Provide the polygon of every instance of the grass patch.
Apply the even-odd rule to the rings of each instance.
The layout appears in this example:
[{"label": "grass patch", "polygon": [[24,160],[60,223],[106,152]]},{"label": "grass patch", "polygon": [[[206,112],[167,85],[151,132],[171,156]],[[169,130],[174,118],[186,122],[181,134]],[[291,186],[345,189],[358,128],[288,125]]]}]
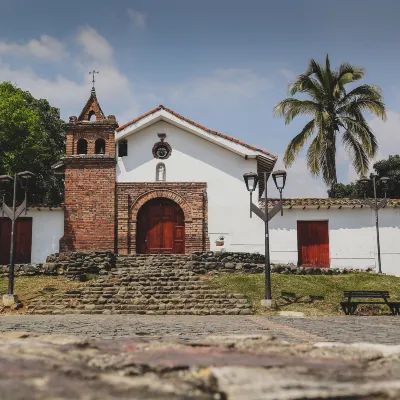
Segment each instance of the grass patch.
[{"label": "grass patch", "polygon": [[[307,315],[344,315],[340,306],[340,301],[343,301],[343,290],[384,290],[389,291],[391,299],[400,301],[400,278],[396,277],[366,273],[354,273],[343,275],[293,275],[271,274],[272,296],[277,305],[277,311],[262,311],[259,301],[264,298],[265,291],[264,274],[228,274],[215,275],[210,282],[215,287],[223,289],[231,293],[244,294],[252,304],[254,311],[258,314],[273,314],[279,311],[296,311],[303,312]],[[358,306],[359,313],[370,315],[375,314],[390,314],[389,308],[385,306],[371,306]]]},{"label": "grass patch", "polygon": [[[22,303],[24,307],[17,311],[12,312],[15,313],[24,313],[25,308],[32,300],[40,298],[48,297],[58,292],[64,292],[64,291],[76,289],[85,285],[84,283],[76,281],[72,281],[60,276],[33,276],[31,277],[15,277],[15,285],[14,292]],[[8,288],[8,278],[0,278],[0,296],[7,294]]]}]

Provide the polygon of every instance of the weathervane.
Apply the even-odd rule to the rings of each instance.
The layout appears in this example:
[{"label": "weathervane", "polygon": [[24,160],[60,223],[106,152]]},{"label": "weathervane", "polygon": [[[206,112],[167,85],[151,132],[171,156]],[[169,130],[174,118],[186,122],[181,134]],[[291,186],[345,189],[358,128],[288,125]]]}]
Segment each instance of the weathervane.
[{"label": "weathervane", "polygon": [[96,71],[94,70],[88,73],[91,75],[92,75],[92,90],[95,90],[95,75],[96,73],[99,74],[99,71]]}]

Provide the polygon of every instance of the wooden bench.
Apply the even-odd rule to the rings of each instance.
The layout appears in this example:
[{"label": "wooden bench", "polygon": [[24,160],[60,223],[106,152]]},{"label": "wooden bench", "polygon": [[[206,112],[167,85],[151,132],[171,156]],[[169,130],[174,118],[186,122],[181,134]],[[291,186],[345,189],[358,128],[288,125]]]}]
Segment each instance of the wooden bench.
[{"label": "wooden bench", "polygon": [[[391,302],[387,300],[390,298],[388,291],[344,291],[344,298],[348,300],[340,303],[343,310],[346,315],[353,315],[356,311],[359,304],[383,304],[388,306],[390,310],[393,315],[400,315],[400,302]],[[377,299],[374,301],[350,301],[354,298],[369,299]],[[379,299],[384,301],[375,301]]]}]

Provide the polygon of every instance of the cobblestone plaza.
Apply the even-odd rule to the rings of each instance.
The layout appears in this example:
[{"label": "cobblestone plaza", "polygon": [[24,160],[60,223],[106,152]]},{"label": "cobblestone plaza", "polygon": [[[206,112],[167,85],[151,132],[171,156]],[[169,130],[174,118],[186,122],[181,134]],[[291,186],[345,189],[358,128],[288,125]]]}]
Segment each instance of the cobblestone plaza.
[{"label": "cobblestone plaza", "polygon": [[111,315],[80,315],[34,316],[21,315],[17,316],[0,316],[0,332],[21,331],[45,333],[69,334],[99,338],[113,338],[139,336],[153,338],[174,337],[191,339],[208,335],[255,334],[272,335],[284,340],[300,343],[305,342],[317,342],[332,341],[346,343],[365,342],[396,345],[400,343],[400,318],[383,316],[371,317],[348,316],[338,317],[311,317],[299,318],[252,316],[159,316]]}]

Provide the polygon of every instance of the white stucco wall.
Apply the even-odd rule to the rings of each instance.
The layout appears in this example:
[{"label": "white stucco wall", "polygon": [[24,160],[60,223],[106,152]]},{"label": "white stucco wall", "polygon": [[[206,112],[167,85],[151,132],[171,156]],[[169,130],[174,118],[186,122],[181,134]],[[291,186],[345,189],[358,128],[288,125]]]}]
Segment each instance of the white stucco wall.
[{"label": "white stucco wall", "polygon": [[[375,213],[369,208],[356,209],[346,208],[340,209],[333,208],[329,209],[285,209],[283,218],[278,214],[270,223],[271,259],[275,262],[290,262],[297,263],[298,259],[297,248],[297,220],[327,220],[329,229],[329,240],[331,267],[351,267],[364,269],[370,267],[378,269],[375,222]],[[379,215],[380,219],[380,234],[382,269],[384,273],[400,276],[400,210],[392,208],[380,209]]]},{"label": "white stucco wall", "polygon": [[[162,161],[166,167],[166,181],[171,182],[207,182],[210,245],[212,250],[264,253],[264,223],[255,215],[249,219],[249,196],[243,181],[243,173],[257,170],[256,159],[246,159],[239,155],[164,121],[159,121],[125,138],[128,142],[128,157],[118,158],[117,173],[117,182],[154,182],[156,175],[156,165],[161,161],[153,158],[152,147],[159,139],[157,133],[167,133],[166,141],[172,146],[172,155],[167,159]],[[331,266],[360,268],[377,267],[376,239],[374,213],[369,208],[345,209],[308,209],[285,209],[283,218],[279,214],[270,222],[270,238],[271,258],[273,262],[292,262],[296,264],[298,260],[297,247],[297,220],[328,220]],[[400,275],[400,210],[387,208],[380,211],[380,227],[382,263],[383,272]],[[225,246],[216,247],[215,242],[221,235],[225,237]],[[276,195],[276,190],[270,182],[268,194]]]},{"label": "white stucco wall", "polygon": [[64,232],[64,213],[62,209],[55,209],[51,210],[43,208],[39,210],[35,209],[30,209],[25,217],[32,217],[32,244],[31,263],[44,263],[48,255],[59,251],[59,241]]},{"label": "white stucco wall", "polygon": [[257,170],[256,160],[243,157],[164,121],[159,121],[126,138],[128,142],[128,157],[118,158],[117,173],[117,182],[155,182],[156,166],[161,160],[155,159],[152,154],[153,144],[159,141],[157,133],[166,133],[166,141],[172,146],[172,155],[167,159],[162,161],[166,167],[166,181],[171,182],[207,182],[209,232],[211,249],[220,249],[215,246],[216,239],[222,234],[225,238],[225,249],[232,251],[252,251],[259,245],[263,243],[263,223],[255,218],[249,219],[249,196],[243,180],[243,173]]}]

